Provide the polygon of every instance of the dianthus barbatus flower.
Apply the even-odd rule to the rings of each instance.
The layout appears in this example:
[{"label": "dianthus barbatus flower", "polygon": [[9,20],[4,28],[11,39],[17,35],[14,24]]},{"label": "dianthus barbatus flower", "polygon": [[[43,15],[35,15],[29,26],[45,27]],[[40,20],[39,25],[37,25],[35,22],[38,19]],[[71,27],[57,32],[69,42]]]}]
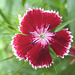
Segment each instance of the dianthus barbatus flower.
[{"label": "dianthus barbatus flower", "polygon": [[68,63],[74,63],[75,61],[75,47],[75,43],[74,43],[70,50],[69,54],[70,54],[74,55],[73,57],[72,55],[70,62]]},{"label": "dianthus barbatus flower", "polygon": [[[49,44],[52,49],[53,49],[57,56],[65,57],[63,56],[69,52],[68,50],[70,47],[70,43],[72,42],[72,38],[70,30],[69,32],[68,29],[65,29],[58,32],[50,32],[51,30],[61,24],[60,21],[61,23],[61,17],[57,15],[59,14],[51,11],[50,12],[41,10],[42,9],[35,9],[27,11],[27,13],[25,14],[20,22],[21,26],[20,27],[20,32],[21,30],[22,34],[16,34],[16,37],[13,38],[13,44],[12,44],[14,48],[15,52],[15,54],[19,59],[23,59],[24,58],[25,60],[29,60],[30,64],[32,64],[32,67],[37,67],[35,68],[40,67],[38,68],[45,67],[49,67],[53,61],[50,54],[49,47],[48,48]],[[23,34],[27,34],[28,35],[23,35]]]}]

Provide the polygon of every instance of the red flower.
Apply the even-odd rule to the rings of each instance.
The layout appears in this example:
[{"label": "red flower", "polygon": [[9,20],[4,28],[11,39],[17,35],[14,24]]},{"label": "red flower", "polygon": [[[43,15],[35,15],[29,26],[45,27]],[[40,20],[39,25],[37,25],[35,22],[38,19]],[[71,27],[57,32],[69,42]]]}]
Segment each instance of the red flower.
[{"label": "red flower", "polygon": [[51,30],[61,24],[60,21],[61,23],[61,17],[59,17],[57,13],[53,12],[44,11],[40,9],[34,9],[29,11],[24,15],[24,16],[21,21],[20,31],[24,34],[28,34],[27,35],[17,34],[16,37],[13,38],[13,44],[12,44],[15,50],[15,54],[19,59],[23,59],[24,58],[25,60],[29,60],[30,64],[32,64],[32,66],[36,68],[39,67],[39,68],[44,67],[49,67],[49,66],[52,62],[53,61],[50,54],[48,45],[51,45],[49,46],[53,49],[57,56],[61,56],[63,59],[64,55],[65,55],[69,52],[68,49],[70,48],[70,44],[72,41],[72,37],[70,31],[67,30],[69,29],[65,29],[58,32],[50,32]]},{"label": "red flower", "polygon": [[[75,42],[74,44],[71,48],[69,54],[75,55]],[[73,63],[75,61],[75,57],[73,55],[69,63]]]}]

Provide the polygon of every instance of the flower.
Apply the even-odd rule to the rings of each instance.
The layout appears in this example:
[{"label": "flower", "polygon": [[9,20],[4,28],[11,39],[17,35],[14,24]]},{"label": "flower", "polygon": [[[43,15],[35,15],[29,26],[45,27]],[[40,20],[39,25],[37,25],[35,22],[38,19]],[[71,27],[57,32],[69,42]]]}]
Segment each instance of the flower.
[{"label": "flower", "polygon": [[16,37],[13,38],[13,43],[12,43],[15,53],[15,55],[18,57],[16,58],[23,59],[24,57],[25,61],[28,60],[29,60],[29,61],[32,66],[33,67],[38,68],[49,67],[53,61],[51,55],[50,56],[49,46],[53,49],[57,56],[59,56],[63,58],[65,54],[66,55],[69,51],[70,46],[71,47],[70,43],[74,40],[72,40],[71,32],[66,29],[62,30],[58,32],[50,32],[51,30],[61,24],[60,21],[61,23],[61,17],[58,15],[59,14],[52,11],[48,12],[50,11],[44,11],[41,9],[34,9],[27,11],[27,12],[23,17],[20,22],[21,26],[20,27],[20,32],[21,30],[22,34],[16,34]]},{"label": "flower", "polygon": [[[70,50],[69,54],[75,55],[75,43],[74,43]],[[73,55],[69,63],[74,63],[75,61],[75,57]]]}]

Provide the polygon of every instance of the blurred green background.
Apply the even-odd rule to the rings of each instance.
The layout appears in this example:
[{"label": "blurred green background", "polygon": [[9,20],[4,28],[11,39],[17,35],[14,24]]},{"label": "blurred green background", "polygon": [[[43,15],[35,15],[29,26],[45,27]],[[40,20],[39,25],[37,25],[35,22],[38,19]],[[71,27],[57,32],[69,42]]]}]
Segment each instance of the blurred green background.
[{"label": "blurred green background", "polygon": [[[75,62],[71,64],[69,64],[69,62],[71,58],[71,56],[65,56],[65,58],[63,59],[59,57],[57,58],[53,56],[52,57],[54,61],[54,65],[53,63],[52,66],[46,69],[47,68],[39,69],[36,70],[31,67],[31,65],[29,65],[29,62],[24,62],[24,60],[18,61],[20,60],[15,58],[17,57],[13,57],[13,53],[11,44],[12,38],[13,37],[15,36],[15,33],[20,33],[20,31],[18,29],[19,24],[18,19],[18,14],[22,14],[23,15],[26,11],[26,9],[31,8],[37,8],[35,7],[40,8],[44,8],[44,10],[52,10],[59,11],[59,15],[62,16],[62,20],[63,20],[61,27],[57,28],[57,31],[61,29],[69,28],[69,29],[72,33],[72,34],[74,37],[73,39],[75,43],[75,22],[75,21],[72,21],[72,19],[75,19],[75,0],[0,0],[0,75],[75,75]],[[5,59],[6,58],[8,59]],[[6,60],[3,60],[4,59]]]}]

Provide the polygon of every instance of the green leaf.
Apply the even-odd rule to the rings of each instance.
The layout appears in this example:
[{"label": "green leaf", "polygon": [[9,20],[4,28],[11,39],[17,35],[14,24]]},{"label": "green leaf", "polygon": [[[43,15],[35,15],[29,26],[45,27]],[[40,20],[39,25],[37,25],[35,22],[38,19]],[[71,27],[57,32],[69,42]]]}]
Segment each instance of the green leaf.
[{"label": "green leaf", "polygon": [[64,27],[68,25],[70,23],[74,22],[75,20],[75,19],[71,19],[73,20],[70,20],[56,27],[55,32],[59,31]]},{"label": "green leaf", "polygon": [[13,30],[14,30],[16,29],[12,26],[10,25],[12,25],[8,19],[4,14],[0,8],[0,13],[5,22],[8,23],[9,26],[7,27]]},{"label": "green leaf", "polygon": [[[67,0],[68,4],[67,11],[68,9],[68,15],[70,20],[73,19],[75,19],[75,0]],[[72,33],[73,37],[74,36],[73,40],[75,41],[75,22],[74,20],[71,24],[70,22],[70,29]]]},{"label": "green leaf", "polygon": [[57,57],[55,53],[51,47],[50,46],[51,45],[47,45],[49,46],[50,53],[51,54],[55,57]]},{"label": "green leaf", "polygon": [[24,8],[24,5],[26,1],[27,0],[22,0],[22,5]]}]

